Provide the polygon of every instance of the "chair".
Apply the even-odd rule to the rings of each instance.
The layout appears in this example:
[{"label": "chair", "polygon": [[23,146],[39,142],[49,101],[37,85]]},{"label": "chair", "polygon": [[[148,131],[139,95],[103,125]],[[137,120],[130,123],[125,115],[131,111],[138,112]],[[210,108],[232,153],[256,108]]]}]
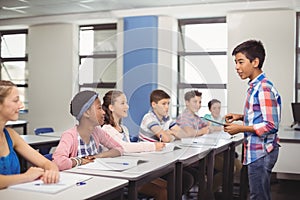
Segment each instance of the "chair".
[{"label": "chair", "polygon": [[[36,128],[34,131],[35,134],[38,135],[45,133],[54,132],[54,129],[50,127],[44,127],[42,128]],[[49,154],[49,153],[51,149],[51,147],[42,147],[44,148],[40,148],[39,151],[41,154],[45,156],[45,155]],[[47,156],[46,156],[47,158],[49,157]]]}]

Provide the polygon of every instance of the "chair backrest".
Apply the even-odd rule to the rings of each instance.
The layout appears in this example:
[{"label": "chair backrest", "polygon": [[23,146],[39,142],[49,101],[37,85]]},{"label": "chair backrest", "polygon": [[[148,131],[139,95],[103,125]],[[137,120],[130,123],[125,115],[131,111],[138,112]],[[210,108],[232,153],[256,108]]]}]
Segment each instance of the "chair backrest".
[{"label": "chair backrest", "polygon": [[54,129],[50,127],[44,127],[42,128],[36,128],[34,131],[36,135],[38,135],[44,133],[54,132]]}]

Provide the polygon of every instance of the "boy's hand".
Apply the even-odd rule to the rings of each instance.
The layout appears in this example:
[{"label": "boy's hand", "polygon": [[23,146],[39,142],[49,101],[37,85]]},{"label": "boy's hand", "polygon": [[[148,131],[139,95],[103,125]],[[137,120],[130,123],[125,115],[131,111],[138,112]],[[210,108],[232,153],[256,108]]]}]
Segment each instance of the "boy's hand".
[{"label": "boy's hand", "polygon": [[230,113],[226,115],[225,116],[225,121],[228,123],[232,123],[234,121],[242,120],[243,119],[243,115]]},{"label": "boy's hand", "polygon": [[242,125],[235,124],[231,123],[232,124],[226,124],[224,127],[224,131],[232,135],[236,134],[240,132],[242,132]]},{"label": "boy's hand", "polygon": [[159,142],[155,142],[155,149],[156,151],[160,151],[165,147],[165,143]]}]

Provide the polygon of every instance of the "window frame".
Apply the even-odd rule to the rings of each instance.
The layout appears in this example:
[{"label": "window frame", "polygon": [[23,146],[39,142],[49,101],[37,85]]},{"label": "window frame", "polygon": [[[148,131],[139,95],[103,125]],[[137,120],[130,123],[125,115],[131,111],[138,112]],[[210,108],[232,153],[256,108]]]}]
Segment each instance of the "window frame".
[{"label": "window frame", "polygon": [[[181,64],[180,59],[181,61],[182,57],[189,56],[208,56],[212,55],[215,56],[222,55],[226,56],[227,55],[227,51],[201,51],[197,52],[193,51],[185,51],[184,48],[183,30],[183,26],[187,25],[198,24],[203,24],[222,23],[226,23],[226,17],[213,17],[211,18],[206,18],[184,19],[179,19],[178,22],[178,27],[180,34],[182,38],[181,38],[183,50],[182,51],[178,50],[177,63],[178,61],[178,74],[181,74]],[[182,82],[181,77],[182,76],[178,76],[177,93],[177,97],[179,97],[180,93],[180,90],[196,88],[194,89],[227,89],[227,84],[208,84],[188,83]],[[176,107],[176,114],[179,115],[179,106],[177,106]],[[180,98],[177,98],[177,104],[178,105],[180,104],[179,99]]]},{"label": "window frame", "polygon": [[[25,56],[23,57],[10,57],[8,58],[2,57],[1,53],[2,49],[2,39],[0,42],[0,63],[2,68],[2,63],[7,62],[23,62],[27,63],[28,61],[28,55],[25,51]],[[15,30],[0,30],[0,37],[1,39],[3,35],[9,35],[22,34],[26,34],[27,37],[28,33],[28,30],[26,29],[19,29]],[[19,87],[23,87],[28,88],[28,79],[27,82],[24,84],[16,84],[18,88]],[[0,70],[0,80],[2,80],[2,75]]]},{"label": "window frame", "polygon": [[[79,26],[79,30],[81,31],[88,30],[97,30],[95,31],[104,30],[117,30],[117,23],[110,23],[106,24],[101,24],[83,25]],[[99,88],[104,89],[112,89],[116,88],[116,82],[104,82],[100,81],[102,82],[87,83],[79,84],[79,90],[82,88],[91,88],[95,89]],[[101,58],[106,59],[116,59],[117,57],[117,52],[108,52],[106,53],[102,53],[86,55],[80,55],[80,52],[79,55],[79,67],[82,63],[82,60],[88,57],[88,58],[97,59]]]}]

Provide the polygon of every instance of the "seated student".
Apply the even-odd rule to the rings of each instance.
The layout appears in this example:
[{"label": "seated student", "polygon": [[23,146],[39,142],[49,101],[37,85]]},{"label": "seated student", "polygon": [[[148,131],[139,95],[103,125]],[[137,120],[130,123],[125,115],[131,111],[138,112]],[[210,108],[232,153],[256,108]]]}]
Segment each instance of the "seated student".
[{"label": "seated student", "polygon": [[[59,143],[53,155],[53,160],[58,166],[60,170],[64,170],[91,162],[96,158],[113,157],[120,156],[123,152],[121,145],[112,138],[104,131],[103,131],[99,125],[102,125],[104,121],[104,115],[105,113],[102,109],[101,103],[98,97],[98,94],[92,91],[82,91],[75,95],[71,102],[70,108],[70,112],[79,122],[79,124],[65,131],[62,135]],[[102,145],[109,149],[108,151],[102,151]]]},{"label": "seated student", "polygon": [[159,142],[151,143],[153,142],[130,142],[129,132],[126,126],[121,123],[122,119],[123,118],[127,117],[127,112],[129,108],[125,94],[123,92],[116,90],[111,90],[104,95],[103,99],[103,103],[102,107],[106,114],[105,115],[104,124],[101,128],[104,130],[112,137],[122,145],[124,152],[132,152],[155,151],[160,151],[166,144]]},{"label": "seated student", "polygon": [[[212,99],[212,100],[208,102],[208,107],[211,113],[212,114],[206,114],[204,117],[208,119],[212,119],[212,120],[220,122],[225,123],[225,118],[221,116],[221,101],[220,101],[216,99]],[[235,174],[239,174],[242,167],[242,163],[241,162],[238,158],[238,154],[236,152],[236,157],[234,161],[234,170]],[[217,162],[216,169],[221,172],[223,171],[223,156],[221,155],[217,155],[216,158],[216,164]],[[223,131],[223,129],[224,129],[222,125],[215,123],[211,123],[210,129],[212,132],[219,131]]]},{"label": "seated student", "polygon": [[[10,128],[5,128],[5,125],[9,120],[14,121],[18,119],[19,110],[23,108],[23,104],[20,100],[18,89],[15,84],[9,81],[1,80],[0,83],[0,118],[1,124],[0,131],[0,190],[9,186],[21,183],[33,181],[37,179],[41,179],[45,184],[53,183],[57,183],[59,180],[59,172],[57,166],[49,160],[43,156],[25,142],[16,131]],[[24,173],[20,173],[20,165],[17,153],[31,163],[37,167],[31,167]]]},{"label": "seated student", "polygon": [[[196,114],[199,110],[201,107],[202,97],[202,93],[196,90],[193,90],[186,92],[184,96],[186,107],[183,112],[179,115],[176,122],[190,137],[199,136],[210,133],[211,132],[210,127],[210,123],[203,120]],[[220,172],[219,167],[220,166],[222,171],[222,169],[223,165],[220,163],[223,163],[223,158],[221,159],[220,160],[219,155],[218,154],[215,158],[215,168],[214,166],[215,171],[213,183],[213,191],[217,191],[218,187],[221,186],[222,182],[222,178],[223,174]],[[197,177],[197,171],[196,166],[191,166],[193,167],[186,168],[194,175],[194,179],[198,182]]]},{"label": "seated student", "polygon": [[[212,100],[208,102],[208,109],[209,107],[210,114],[205,114],[204,117],[205,118],[213,120],[218,122],[225,123],[225,120],[223,116],[222,118],[220,114],[221,108],[221,103],[220,101],[216,99],[212,99]],[[211,125],[210,129],[214,132],[215,131],[223,131],[223,126],[220,125],[216,123],[211,122],[213,123],[209,124]]]},{"label": "seated student", "polygon": [[[157,141],[170,142],[174,141],[175,139],[179,139],[185,136],[183,131],[168,115],[170,101],[170,97],[165,91],[157,89],[151,92],[150,96],[150,100],[151,110],[147,113],[144,116],[141,123],[140,128],[139,136],[142,141],[146,141],[157,142]],[[190,190],[194,183],[194,179],[192,175],[188,171],[184,170],[183,175],[183,190],[182,188],[184,194]]]},{"label": "seated student", "polygon": [[186,135],[186,136],[191,137],[200,136],[206,134],[210,132],[209,125],[209,123],[204,120],[203,120],[196,114],[199,110],[201,108],[202,94],[202,93],[196,90],[186,92],[184,96],[186,108],[184,110],[177,118],[176,123],[185,131]]},{"label": "seated student", "polygon": [[[111,90],[104,95],[103,99],[103,103],[102,107],[105,112],[105,119],[104,124],[101,128],[105,131],[118,142],[120,143],[123,148],[124,152],[133,152],[156,151],[160,151],[166,144],[159,142],[130,142],[128,128],[121,123],[123,118],[127,117],[127,112],[129,108],[125,94],[123,92],[116,90]],[[167,188],[166,190],[167,185],[165,180],[161,179],[157,179],[149,183],[142,185],[138,192],[151,196],[158,200],[162,200],[167,199]]]}]

